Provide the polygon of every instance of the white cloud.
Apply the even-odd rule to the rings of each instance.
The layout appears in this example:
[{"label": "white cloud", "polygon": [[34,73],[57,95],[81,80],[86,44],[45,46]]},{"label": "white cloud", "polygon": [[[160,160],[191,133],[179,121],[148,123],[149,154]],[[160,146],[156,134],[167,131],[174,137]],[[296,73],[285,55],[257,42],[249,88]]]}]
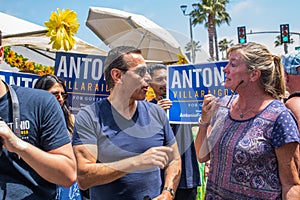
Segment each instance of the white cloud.
[{"label": "white cloud", "polygon": [[242,1],[238,3],[231,5],[228,12],[231,14],[229,15],[234,15],[238,14],[243,13],[244,10],[248,10],[251,6],[252,8],[252,1],[248,0],[244,1]]}]

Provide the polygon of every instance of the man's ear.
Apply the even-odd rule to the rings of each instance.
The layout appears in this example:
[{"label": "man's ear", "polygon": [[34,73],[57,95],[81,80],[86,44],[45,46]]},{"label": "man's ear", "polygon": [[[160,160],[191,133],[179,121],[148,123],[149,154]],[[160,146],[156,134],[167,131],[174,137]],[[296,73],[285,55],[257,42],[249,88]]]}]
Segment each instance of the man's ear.
[{"label": "man's ear", "polygon": [[290,82],[289,81],[289,74],[287,74],[286,71],[284,75],[286,83]]},{"label": "man's ear", "polygon": [[117,68],[113,68],[111,71],[111,76],[115,83],[117,82],[121,82],[122,72],[118,69]]}]

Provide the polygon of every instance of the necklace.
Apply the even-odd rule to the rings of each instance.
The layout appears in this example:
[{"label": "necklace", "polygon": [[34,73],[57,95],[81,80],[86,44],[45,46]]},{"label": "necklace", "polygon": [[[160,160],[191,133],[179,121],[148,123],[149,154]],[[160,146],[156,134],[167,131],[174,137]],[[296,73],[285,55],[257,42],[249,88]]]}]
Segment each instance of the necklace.
[{"label": "necklace", "polygon": [[253,111],[254,107],[255,108],[259,101],[257,102],[249,109],[245,112],[242,112],[240,108],[239,104],[237,104],[238,111],[240,112],[239,116],[241,117],[239,118],[244,118],[244,116],[252,111]]}]

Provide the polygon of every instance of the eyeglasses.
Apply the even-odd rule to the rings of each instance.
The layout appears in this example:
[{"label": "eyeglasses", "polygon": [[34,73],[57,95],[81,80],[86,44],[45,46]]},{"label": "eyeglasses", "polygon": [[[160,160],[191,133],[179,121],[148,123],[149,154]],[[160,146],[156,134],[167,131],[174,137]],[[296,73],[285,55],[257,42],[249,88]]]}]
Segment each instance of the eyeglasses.
[{"label": "eyeglasses", "polygon": [[146,75],[147,71],[147,67],[145,66],[140,66],[142,67],[138,67],[133,70],[129,70],[127,71],[131,71],[140,76],[140,77],[144,77]]},{"label": "eyeglasses", "polygon": [[68,95],[67,93],[55,92],[51,92],[58,100],[60,97],[60,96],[64,99],[65,99],[69,96]]}]

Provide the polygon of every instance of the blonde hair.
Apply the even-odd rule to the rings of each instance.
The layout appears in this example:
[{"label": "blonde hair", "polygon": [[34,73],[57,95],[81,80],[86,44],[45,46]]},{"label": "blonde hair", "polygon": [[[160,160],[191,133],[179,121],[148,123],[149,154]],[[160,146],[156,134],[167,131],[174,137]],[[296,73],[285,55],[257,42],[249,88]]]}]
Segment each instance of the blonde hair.
[{"label": "blonde hair", "polygon": [[232,52],[237,50],[242,56],[243,60],[244,60],[249,71],[256,70],[261,71],[260,82],[261,87],[263,87],[266,92],[274,98],[279,100],[283,98],[286,90],[284,78],[284,69],[281,63],[281,57],[271,54],[269,50],[263,45],[254,42],[250,42],[245,44],[238,44],[233,46],[228,49],[227,53],[228,57]]}]

